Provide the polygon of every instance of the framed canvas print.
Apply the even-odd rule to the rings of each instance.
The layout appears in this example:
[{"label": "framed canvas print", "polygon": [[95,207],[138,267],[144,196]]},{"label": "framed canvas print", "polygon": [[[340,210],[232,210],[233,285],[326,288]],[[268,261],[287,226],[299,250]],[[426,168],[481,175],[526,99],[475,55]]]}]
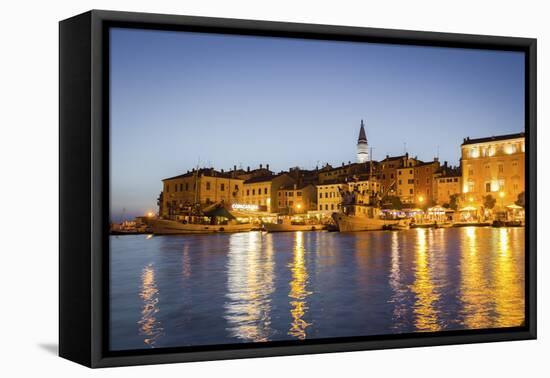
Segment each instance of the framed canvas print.
[{"label": "framed canvas print", "polygon": [[88,366],[98,367],[528,339],[536,338],[536,40],[531,39],[103,11],[92,11],[60,22],[60,356]]}]

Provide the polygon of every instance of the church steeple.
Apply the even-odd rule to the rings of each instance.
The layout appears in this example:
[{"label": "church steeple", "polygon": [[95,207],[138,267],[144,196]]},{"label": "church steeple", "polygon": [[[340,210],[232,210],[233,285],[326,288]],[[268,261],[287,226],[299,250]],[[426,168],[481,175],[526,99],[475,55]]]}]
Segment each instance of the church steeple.
[{"label": "church steeple", "polygon": [[365,130],[364,128],[364,124],[363,120],[361,120],[360,133],[359,131],[358,143],[360,142],[364,142],[368,143]]},{"label": "church steeple", "polygon": [[368,161],[369,159],[369,153],[368,142],[364,126],[364,122],[365,121],[361,120],[360,130],[357,145],[357,161],[360,163],[364,163]]}]

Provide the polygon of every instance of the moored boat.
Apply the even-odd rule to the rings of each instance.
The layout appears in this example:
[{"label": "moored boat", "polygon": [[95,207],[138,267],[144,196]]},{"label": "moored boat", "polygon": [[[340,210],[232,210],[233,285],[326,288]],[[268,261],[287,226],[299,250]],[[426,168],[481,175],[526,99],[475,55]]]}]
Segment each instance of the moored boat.
[{"label": "moored boat", "polygon": [[227,233],[251,231],[254,226],[250,223],[238,223],[232,220],[229,221],[223,224],[212,224],[204,223],[206,224],[194,223],[185,223],[180,221],[160,219],[151,220],[151,225],[153,233],[157,235],[180,234],[214,233]]},{"label": "moored boat", "polygon": [[266,231],[271,232],[281,232],[304,231],[318,231],[326,229],[325,225],[318,223],[306,224],[308,223],[297,223],[293,222],[288,218],[284,218],[275,223],[264,223],[264,227]]}]

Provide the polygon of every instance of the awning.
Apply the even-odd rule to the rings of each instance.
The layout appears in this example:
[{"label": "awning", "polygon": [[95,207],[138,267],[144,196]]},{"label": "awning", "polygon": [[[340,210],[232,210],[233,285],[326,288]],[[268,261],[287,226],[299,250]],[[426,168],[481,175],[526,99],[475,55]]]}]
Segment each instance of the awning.
[{"label": "awning", "polygon": [[507,205],[506,208],[513,210],[518,210],[523,209],[522,207],[515,204],[509,204],[511,205]]},{"label": "awning", "polygon": [[477,211],[477,208],[476,208],[472,206],[467,206],[458,210],[462,212]]},{"label": "awning", "polygon": [[212,209],[207,210],[209,211],[204,211],[204,215],[210,217],[224,217],[230,219],[235,219],[235,216],[230,213],[225,207],[220,206]]}]

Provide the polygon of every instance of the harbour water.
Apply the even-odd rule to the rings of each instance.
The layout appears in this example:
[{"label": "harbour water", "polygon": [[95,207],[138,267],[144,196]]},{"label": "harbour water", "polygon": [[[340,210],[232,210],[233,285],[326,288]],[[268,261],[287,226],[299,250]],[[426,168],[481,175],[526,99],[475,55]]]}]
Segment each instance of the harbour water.
[{"label": "harbour water", "polygon": [[520,326],[524,320],[524,228],[465,227],[444,229],[417,229],[402,231],[381,231],[350,233],[324,232],[267,233],[255,232],[228,234],[165,236],[135,235],[131,236],[111,236],[110,339],[112,350],[206,345],[420,332]]}]

